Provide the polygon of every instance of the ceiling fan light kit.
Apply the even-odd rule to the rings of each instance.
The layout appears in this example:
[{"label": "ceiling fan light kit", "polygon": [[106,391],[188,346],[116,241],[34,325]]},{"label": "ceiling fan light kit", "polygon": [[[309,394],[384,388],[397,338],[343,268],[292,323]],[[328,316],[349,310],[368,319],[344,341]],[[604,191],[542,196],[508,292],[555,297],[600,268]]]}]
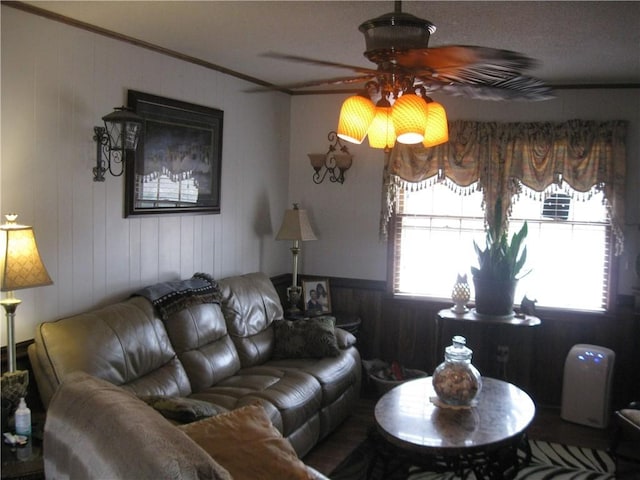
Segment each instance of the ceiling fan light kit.
[{"label": "ceiling fan light kit", "polygon": [[431,101],[427,104],[428,108],[428,114],[424,136],[422,143],[424,147],[432,147],[446,142],[449,140],[448,129],[448,122],[445,109],[440,103]]},{"label": "ceiling fan light kit", "polygon": [[394,104],[392,108],[392,119],[398,143],[415,144],[423,141],[428,117],[428,107],[426,102],[420,97],[414,94],[406,93],[401,96]]},{"label": "ceiling fan light kit", "polygon": [[[381,100],[376,107],[376,113],[372,122],[368,130],[369,147],[378,149],[391,148],[394,146],[396,139],[396,133],[392,123],[391,114],[392,108],[387,100]],[[380,104],[386,102],[386,106]]]},{"label": "ceiling fan light kit", "polygon": [[347,99],[342,106],[337,131],[337,135],[342,139],[352,143],[361,144],[365,137],[375,114],[376,107],[370,99],[360,95],[356,95]]}]

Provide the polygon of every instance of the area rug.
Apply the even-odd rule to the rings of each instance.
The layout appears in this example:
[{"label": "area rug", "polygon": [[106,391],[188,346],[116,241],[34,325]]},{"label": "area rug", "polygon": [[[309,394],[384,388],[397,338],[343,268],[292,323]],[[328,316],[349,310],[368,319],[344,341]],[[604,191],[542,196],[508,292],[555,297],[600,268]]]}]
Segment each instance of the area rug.
[{"label": "area rug", "polygon": [[[521,468],[514,480],[613,480],[615,476],[615,463],[611,456],[605,451],[534,440],[529,440],[532,456],[531,461],[528,466]],[[367,478],[375,480],[462,480],[453,473],[438,473],[419,471],[411,467],[399,468],[383,476],[381,462],[374,462],[375,456],[375,440],[368,438],[328,476],[333,480],[366,480]],[[464,480],[476,480],[475,474],[471,473]],[[368,477],[370,466],[372,471]]]}]

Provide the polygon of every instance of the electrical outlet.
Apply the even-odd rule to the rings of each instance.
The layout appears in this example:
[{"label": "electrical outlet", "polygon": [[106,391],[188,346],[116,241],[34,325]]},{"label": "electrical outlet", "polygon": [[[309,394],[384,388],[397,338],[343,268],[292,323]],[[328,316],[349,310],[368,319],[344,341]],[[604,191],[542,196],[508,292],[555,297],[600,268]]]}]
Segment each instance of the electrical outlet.
[{"label": "electrical outlet", "polygon": [[508,361],[509,355],[509,346],[499,345],[497,348],[497,356],[496,358],[499,363],[505,363],[505,365]]}]

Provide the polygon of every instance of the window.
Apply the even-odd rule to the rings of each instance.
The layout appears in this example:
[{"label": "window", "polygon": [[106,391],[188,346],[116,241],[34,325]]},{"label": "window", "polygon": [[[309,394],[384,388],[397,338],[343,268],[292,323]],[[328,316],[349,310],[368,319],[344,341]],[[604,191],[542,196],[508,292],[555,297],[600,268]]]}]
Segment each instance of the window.
[{"label": "window", "polygon": [[[530,273],[520,280],[516,294],[517,304],[525,295],[537,301],[537,306],[597,310],[606,308],[608,293],[611,232],[602,192],[581,194],[566,187],[561,191],[554,187],[543,194],[528,191],[524,186],[523,193],[514,198],[510,222],[510,237],[526,220],[528,225],[526,270],[531,269]],[[394,293],[449,299],[458,273],[466,273],[473,290],[470,267],[477,264],[473,242],[484,245],[484,216],[482,192],[472,187],[462,194],[452,190],[458,186],[438,183],[418,191],[404,191],[400,193],[393,233]]]}]

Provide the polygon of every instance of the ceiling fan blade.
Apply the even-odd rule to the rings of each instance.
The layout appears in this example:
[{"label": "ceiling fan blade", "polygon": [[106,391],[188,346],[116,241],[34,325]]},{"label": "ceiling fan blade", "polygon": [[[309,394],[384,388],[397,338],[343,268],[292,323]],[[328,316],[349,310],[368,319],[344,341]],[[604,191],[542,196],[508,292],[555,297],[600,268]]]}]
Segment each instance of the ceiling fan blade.
[{"label": "ceiling fan blade", "polygon": [[551,89],[538,79],[522,75],[521,72],[534,66],[536,61],[517,52],[474,46],[448,46],[404,51],[398,53],[398,64],[407,69],[413,71],[419,81],[432,90],[437,90],[452,95],[466,96],[470,98],[488,100],[544,100],[552,97]]},{"label": "ceiling fan blade", "polygon": [[467,81],[490,79],[495,80],[504,79],[519,75],[523,71],[531,68],[536,65],[536,61],[522,54],[513,51],[474,46],[453,45],[433,48],[406,50],[397,53],[396,58],[398,65],[408,69],[422,69],[430,72],[435,76],[447,76],[452,79],[463,79],[467,77]]},{"label": "ceiling fan blade", "polygon": [[348,69],[359,73],[376,75],[378,71],[373,69],[334,62],[287,54],[282,54],[274,52],[268,52],[261,55],[262,56],[301,63],[305,63],[313,65],[332,67]]},{"label": "ceiling fan blade", "polygon": [[437,91],[454,96],[462,96],[473,99],[482,100],[513,100],[536,101],[548,100],[554,97],[552,89],[538,79],[520,75],[503,80],[490,83],[466,83],[443,81],[429,77],[417,77],[416,80],[422,83],[429,93]]},{"label": "ceiling fan blade", "polygon": [[349,84],[353,84],[367,81],[375,78],[375,75],[371,74],[369,75],[357,76],[337,77],[289,84],[285,85],[278,85],[258,87],[245,90],[245,92],[260,92],[278,90],[293,90],[325,85]]}]

